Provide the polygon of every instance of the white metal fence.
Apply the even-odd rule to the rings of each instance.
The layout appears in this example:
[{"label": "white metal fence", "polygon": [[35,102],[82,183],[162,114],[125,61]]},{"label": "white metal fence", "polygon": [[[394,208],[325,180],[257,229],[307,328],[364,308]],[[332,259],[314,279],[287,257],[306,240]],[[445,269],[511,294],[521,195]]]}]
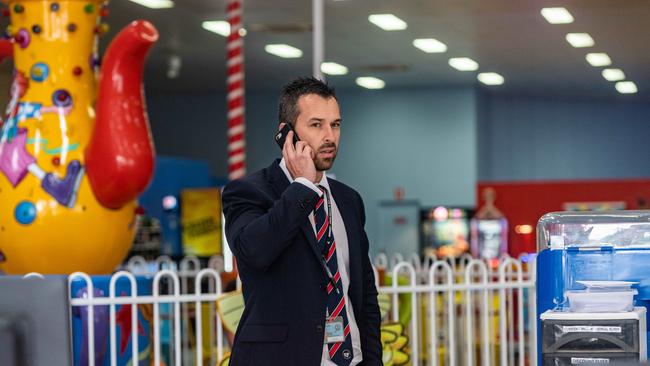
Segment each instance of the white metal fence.
[{"label": "white metal fence", "polygon": [[[212,257],[207,268],[201,269],[197,257],[185,257],[178,266],[168,257],[164,256],[155,260],[155,270],[142,258],[134,257],[127,263],[126,270],[117,272],[111,276],[108,297],[94,297],[94,287],[89,275],[79,272],[69,275],[69,284],[78,279],[83,280],[88,290],[85,298],[70,298],[71,307],[88,307],[87,339],[88,351],[88,361],[81,364],[95,365],[95,344],[94,317],[94,306],[110,306],[110,348],[108,352],[110,356],[110,365],[117,366],[116,307],[122,305],[131,305],[131,324],[138,324],[138,305],[153,305],[152,330],[153,355],[142,355],[138,342],[138,326],[132,326],[130,340],[132,353],[130,365],[150,364],[144,361],[152,356],[154,365],[202,365],[204,360],[203,345],[203,318],[202,304],[213,304],[223,292],[219,273],[223,270],[223,260],[219,257]],[[209,331],[208,343],[211,347],[207,360],[214,366],[223,357],[225,343],[221,319],[217,316],[214,306],[209,306]],[[138,295],[136,275],[152,275],[152,295]],[[169,332],[170,346],[167,355],[162,355],[161,346],[161,323],[166,321],[170,323]],[[126,296],[117,296],[115,288],[119,279],[127,279],[130,284],[130,294]],[[170,293],[164,294],[160,290],[164,280],[170,289]],[[202,293],[202,285],[207,282],[208,292]],[[194,346],[190,346],[190,335],[193,339]],[[161,311],[162,305],[168,305],[165,311]],[[194,331],[189,330],[193,324]],[[161,362],[164,358],[168,362]]]},{"label": "white metal fence", "polygon": [[[380,254],[374,262],[379,294],[387,299],[385,323],[402,323],[409,341],[403,351],[411,355],[408,365],[483,365],[536,365],[535,276],[534,261],[527,263],[506,256],[497,262],[473,259],[468,256],[459,259],[436,260],[415,255],[405,260],[400,256],[388,257]],[[70,283],[77,279],[85,281],[88,296],[81,298],[71,298],[71,307],[87,307],[87,365],[95,365],[95,353],[94,308],[108,305],[110,317],[110,365],[118,365],[116,312],[121,305],[131,305],[131,324],[138,324],[138,309],[148,305],[153,307],[150,347],[153,342],[153,352],[147,356],[138,343],[138,326],[132,326],[130,340],[132,365],[149,364],[146,360],[153,356],[153,365],[216,365],[226,354],[228,343],[214,303],[224,293],[220,276],[224,261],[218,257],[211,258],[207,268],[201,269],[197,258],[187,257],[177,266],[169,257],[160,257],[152,267],[142,259],[136,257],[129,261],[125,271],[117,272],[110,278],[109,297],[95,297],[90,276],[83,273],[74,273],[69,278]],[[135,276],[144,274],[153,275],[152,295],[139,295]],[[115,288],[118,281],[130,281],[130,294],[118,295]],[[167,336],[169,347],[162,348],[161,336]],[[205,330],[204,316],[208,317],[207,326]],[[163,287],[169,288],[167,293],[161,293]]]},{"label": "white metal fence", "polygon": [[380,293],[390,294],[392,298],[391,321],[397,321],[400,310],[399,295],[416,297],[410,304],[412,314],[408,325],[412,360],[418,360],[418,365],[537,365],[536,339],[535,260],[525,263],[520,259],[505,257],[497,261],[472,259],[469,255],[456,259],[436,260],[432,258],[421,259],[416,254],[406,261],[399,255],[390,258],[380,255],[375,260],[375,268],[386,268],[391,278],[402,276],[408,279],[407,284],[401,285],[396,281],[392,281],[391,285],[378,287]]}]

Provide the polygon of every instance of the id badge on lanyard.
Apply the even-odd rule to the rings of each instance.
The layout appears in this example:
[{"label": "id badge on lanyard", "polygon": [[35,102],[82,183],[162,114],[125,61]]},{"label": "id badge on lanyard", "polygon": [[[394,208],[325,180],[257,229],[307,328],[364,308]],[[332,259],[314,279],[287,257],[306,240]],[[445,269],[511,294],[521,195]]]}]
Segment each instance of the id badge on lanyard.
[{"label": "id badge on lanyard", "polygon": [[340,316],[327,320],[325,324],[325,339],[324,343],[326,344],[343,342],[345,339],[343,322],[343,318]]}]

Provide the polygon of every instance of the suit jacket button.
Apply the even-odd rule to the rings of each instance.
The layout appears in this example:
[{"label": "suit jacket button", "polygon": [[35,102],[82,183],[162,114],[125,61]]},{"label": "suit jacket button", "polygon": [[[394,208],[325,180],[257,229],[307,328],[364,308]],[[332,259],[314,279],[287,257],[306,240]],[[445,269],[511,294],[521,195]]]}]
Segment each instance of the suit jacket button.
[{"label": "suit jacket button", "polygon": [[316,327],[316,331],[319,335],[320,334],[323,332],[323,326],[321,325],[317,325]]}]

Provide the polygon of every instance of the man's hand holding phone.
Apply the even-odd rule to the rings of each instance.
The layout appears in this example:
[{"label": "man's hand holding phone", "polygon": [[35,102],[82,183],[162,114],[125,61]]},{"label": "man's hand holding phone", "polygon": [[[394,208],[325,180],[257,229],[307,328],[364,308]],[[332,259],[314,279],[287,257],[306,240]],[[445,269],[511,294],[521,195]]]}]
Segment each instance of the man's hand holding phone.
[{"label": "man's hand holding phone", "polygon": [[[298,140],[295,144],[293,144],[295,132],[292,129],[287,132],[282,148],[282,152],[286,166],[293,178],[303,177],[316,184],[317,175],[317,171],[313,160],[314,152],[307,142]],[[280,126],[280,130],[282,130],[285,124],[283,122]]]}]

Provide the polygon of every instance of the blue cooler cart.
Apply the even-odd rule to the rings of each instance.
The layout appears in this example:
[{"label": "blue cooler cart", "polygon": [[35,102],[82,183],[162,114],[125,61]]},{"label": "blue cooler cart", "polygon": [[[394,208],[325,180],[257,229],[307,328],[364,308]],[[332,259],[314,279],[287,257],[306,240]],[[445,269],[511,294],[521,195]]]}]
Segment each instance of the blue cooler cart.
[{"label": "blue cooler cart", "polygon": [[643,361],[647,359],[647,310],[650,303],[650,211],[614,211],[610,212],[565,212],[549,213],[540,219],[537,229],[538,256],[537,263],[538,365],[569,365],[579,363],[614,363],[618,361]]}]

